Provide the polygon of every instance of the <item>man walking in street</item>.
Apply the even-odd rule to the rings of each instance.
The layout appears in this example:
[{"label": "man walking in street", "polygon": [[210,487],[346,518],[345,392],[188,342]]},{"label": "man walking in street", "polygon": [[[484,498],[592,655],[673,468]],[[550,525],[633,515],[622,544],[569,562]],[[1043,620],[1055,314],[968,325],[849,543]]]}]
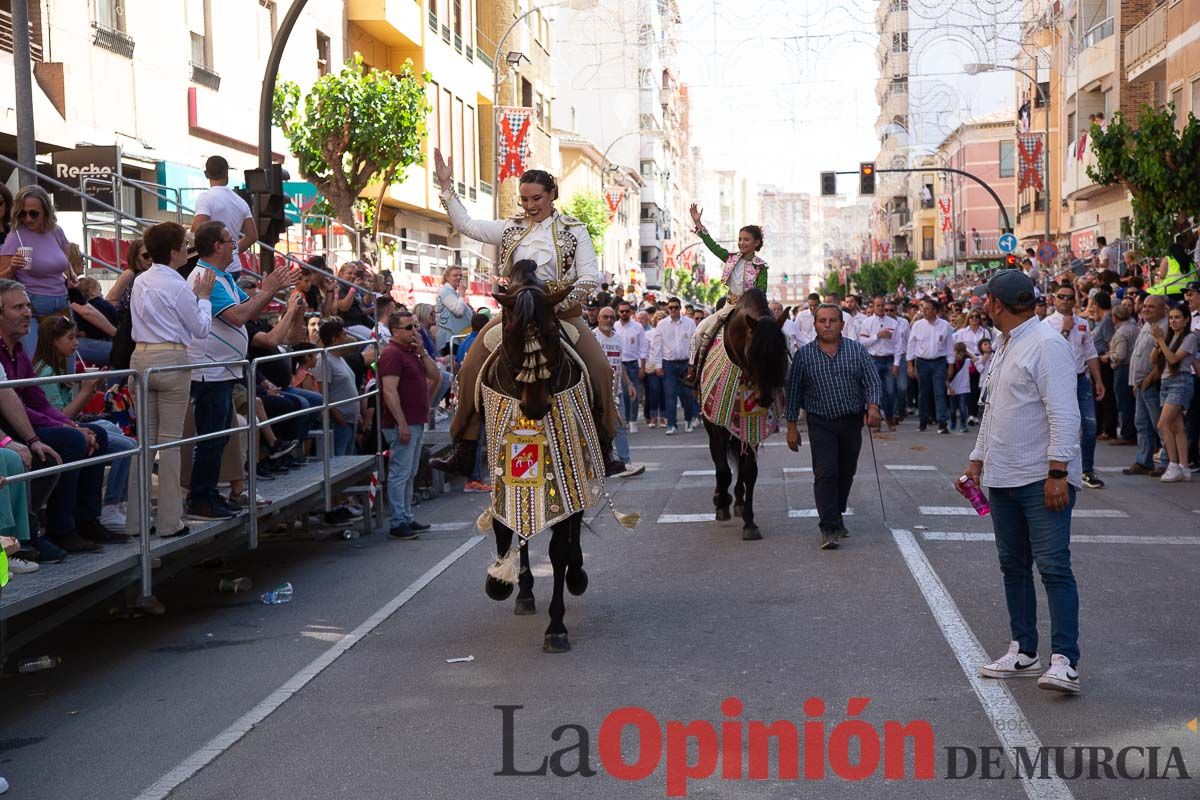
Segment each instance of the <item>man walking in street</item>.
[{"label": "man walking in street", "polygon": [[893,372],[896,382],[893,408],[883,410],[898,421],[907,416],[908,398],[908,374],[906,366],[907,362],[906,357],[910,324],[903,314],[898,313],[897,305],[899,301],[885,301],[885,314],[897,323],[895,342],[896,356]]},{"label": "man walking in street", "polygon": [[1103,488],[1105,484],[1094,472],[1094,456],[1097,438],[1096,402],[1105,399],[1105,389],[1100,371],[1099,358],[1087,321],[1075,314],[1076,292],[1070,284],[1065,284],[1056,290],[1054,297],[1056,310],[1042,321],[1070,344],[1075,362],[1074,368],[1077,378],[1077,399],[1081,419],[1082,483],[1089,488]]},{"label": "man walking in street", "polygon": [[634,318],[632,305],[626,301],[622,301],[616,306],[619,319],[613,327],[621,340],[621,365],[629,381],[635,388],[635,394],[632,398],[623,391],[625,419],[629,433],[637,433],[637,411],[641,404],[642,384],[645,377],[645,357],[641,354],[646,351],[645,328]]},{"label": "man walking in street", "polygon": [[870,315],[862,317],[856,327],[858,342],[865,348],[875,364],[882,388],[882,408],[890,430],[895,430],[897,422],[897,413],[895,409],[896,381],[896,368],[900,362],[900,354],[897,350],[898,334],[898,325],[895,319],[885,314],[885,299],[882,294],[873,298]]},{"label": "man walking in street", "polygon": [[[616,329],[616,313],[611,307],[605,306],[600,308],[597,315],[598,325],[593,331],[613,370],[613,403],[620,403],[622,396],[627,402],[631,397],[636,399],[636,386],[634,380],[637,374],[636,369],[632,379],[623,365],[622,359],[627,337],[620,334]],[[618,426],[617,433],[613,445],[615,453],[624,465],[624,470],[616,474],[619,477],[631,477],[645,473],[645,466],[632,464],[628,440],[628,433],[625,426]],[[628,309],[628,305],[622,302],[622,307]]]},{"label": "man walking in street", "polygon": [[986,298],[985,309],[1001,334],[994,360],[981,388],[982,418],[965,476],[988,490],[992,520],[1013,638],[1005,655],[979,669],[981,677],[1002,678],[1037,675],[1042,667],[1038,656],[1037,601],[1031,566],[1036,563],[1046,592],[1051,622],[1051,665],[1038,679],[1039,688],[1067,693],[1078,693],[1078,592],[1070,561],[1070,524],[1077,488],[1081,485],[1080,422],[1074,354],[1066,340],[1036,318],[1034,283],[1019,270],[1001,270],[973,293]]},{"label": "man walking in street", "polygon": [[948,434],[948,419],[947,372],[949,364],[954,362],[953,343],[953,329],[947,321],[939,317],[940,303],[930,296],[921,301],[922,318],[912,324],[908,337],[907,353],[909,378],[918,380],[918,397],[919,431],[925,431],[929,420],[936,418],[939,434]]},{"label": "man walking in street", "polygon": [[840,539],[848,535],[843,519],[858,463],[864,418],[870,428],[879,428],[881,384],[875,363],[860,344],[842,337],[843,320],[840,308],[824,303],[817,310],[815,318],[816,340],[798,350],[793,357],[788,380],[786,417],[788,447],[795,453],[801,443],[797,423],[800,409],[805,411],[811,442],[814,477],[814,492],[819,519],[820,549],[836,549]]},{"label": "man walking in street", "polygon": [[383,434],[390,453],[388,476],[388,498],[391,508],[389,537],[397,539],[413,539],[430,526],[415,521],[412,510],[413,482],[420,464],[421,443],[430,405],[430,394],[427,387],[441,380],[436,364],[426,353],[419,336],[415,318],[407,311],[392,313],[388,323],[392,338],[379,357],[378,363],[383,405],[382,416]]},{"label": "man walking in street", "polygon": [[[650,361],[662,365],[656,372],[664,381],[665,405],[667,424],[666,435],[674,435],[676,431],[676,406],[682,404],[687,432],[692,433],[696,408],[692,388],[683,381],[688,369],[691,341],[696,329],[695,322],[689,317],[681,316],[682,303],[678,298],[670,298],[667,307],[669,316],[657,325],[658,335],[654,340],[659,353],[651,353]],[[700,376],[696,375],[694,380],[699,381]]]},{"label": "man walking in street", "polygon": [[1160,369],[1155,365],[1153,357],[1158,347],[1150,327],[1156,325],[1165,332],[1168,328],[1166,299],[1160,295],[1147,295],[1143,303],[1141,312],[1144,324],[1135,341],[1129,367],[1129,383],[1133,390],[1135,399],[1135,422],[1137,433],[1137,453],[1136,462],[1122,471],[1127,475],[1148,475],[1160,478],[1166,469],[1165,453],[1159,467],[1154,467],[1154,455],[1160,444],[1157,429],[1162,410],[1160,398]]}]

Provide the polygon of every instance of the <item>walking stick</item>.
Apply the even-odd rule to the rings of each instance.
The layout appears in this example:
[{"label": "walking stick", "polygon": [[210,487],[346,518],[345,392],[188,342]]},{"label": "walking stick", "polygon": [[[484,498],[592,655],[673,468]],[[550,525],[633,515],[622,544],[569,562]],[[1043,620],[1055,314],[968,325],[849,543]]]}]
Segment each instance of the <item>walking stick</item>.
[{"label": "walking stick", "polygon": [[875,451],[872,429],[868,425],[867,428],[876,480],[879,497],[880,501],[882,517],[886,527],[890,530],[890,525],[887,520],[885,504],[883,499],[881,483]]}]

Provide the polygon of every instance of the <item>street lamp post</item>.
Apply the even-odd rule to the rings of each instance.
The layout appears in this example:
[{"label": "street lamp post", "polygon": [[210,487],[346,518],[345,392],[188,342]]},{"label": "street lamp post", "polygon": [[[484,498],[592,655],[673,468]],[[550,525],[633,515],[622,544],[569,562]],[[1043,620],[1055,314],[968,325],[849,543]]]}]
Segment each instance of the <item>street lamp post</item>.
[{"label": "street lamp post", "polygon": [[992,63],[971,63],[964,65],[964,72],[969,75],[976,75],[981,73],[1000,70],[1016,72],[1030,80],[1043,103],[1045,139],[1043,153],[1045,176],[1043,190],[1045,201],[1044,205],[1045,241],[1051,243],[1050,220],[1050,163],[1049,159],[1050,149],[1050,103],[1048,91],[1044,91],[1036,77],[1023,69],[1008,65],[999,65]]},{"label": "street lamp post", "polygon": [[493,217],[499,219],[500,185],[498,160],[499,116],[497,109],[499,105],[500,63],[509,63],[503,49],[508,38],[514,29],[527,18],[536,12],[551,8],[564,6],[577,11],[585,11],[594,8],[599,4],[599,0],[557,0],[540,6],[533,7],[516,18],[502,36],[496,48],[493,60],[493,146],[492,161],[494,181],[493,192]]}]

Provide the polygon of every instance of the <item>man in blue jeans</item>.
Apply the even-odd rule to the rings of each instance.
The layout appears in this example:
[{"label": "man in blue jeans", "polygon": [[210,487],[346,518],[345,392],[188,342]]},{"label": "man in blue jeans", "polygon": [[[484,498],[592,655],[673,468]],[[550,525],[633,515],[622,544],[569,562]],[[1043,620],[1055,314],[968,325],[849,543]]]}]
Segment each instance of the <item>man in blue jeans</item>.
[{"label": "man in blue jeans", "polygon": [[687,432],[691,432],[696,414],[695,402],[691,387],[683,380],[688,371],[692,339],[697,328],[692,318],[681,315],[681,300],[672,297],[668,302],[668,317],[662,320],[657,327],[658,337],[649,360],[660,365],[656,374],[663,379],[665,399],[665,414],[667,421],[666,435],[674,435],[676,431],[676,413],[677,403],[682,404]]},{"label": "man in blue jeans", "polygon": [[[1036,319],[1034,282],[1019,270],[1003,270],[974,290],[1001,334],[990,370],[981,387],[982,418],[965,477],[987,489],[1009,616],[1012,640],[1005,655],[980,668],[980,676],[994,678],[1037,676],[1039,688],[1071,694],[1079,693],[1078,593],[1070,558],[1070,524],[1075,495],[1082,482],[1080,413],[1076,395],[1075,359],[1070,344],[1052,328]],[[1050,667],[1042,673],[1038,652],[1037,598],[1031,570],[1036,562],[1047,596],[1051,626]]]},{"label": "man in blue jeans", "polygon": [[[259,293],[252,299],[236,285],[235,277],[228,272],[236,252],[238,238],[219,221],[210,221],[198,226],[195,236],[195,245],[200,259],[188,278],[189,287],[194,285],[206,271],[213,272],[215,279],[210,299],[212,306],[212,326],[208,337],[192,340],[187,349],[189,362],[200,364],[238,361],[246,358],[249,341],[246,323],[257,318],[278,291],[292,287],[299,278],[300,270],[277,268],[263,278]],[[191,394],[196,435],[202,435],[230,428],[233,422],[233,385],[244,378],[241,366],[204,366],[192,371]],[[242,510],[229,505],[217,491],[222,454],[229,435],[195,442],[187,508],[188,517],[203,520],[229,519]]]},{"label": "man in blue jeans", "polygon": [[415,521],[412,510],[413,483],[420,464],[422,435],[430,409],[430,386],[436,386],[441,379],[437,365],[424,349],[418,332],[415,318],[407,311],[392,313],[387,323],[392,338],[378,358],[378,372],[382,397],[382,431],[390,452],[387,486],[388,499],[391,507],[389,537],[403,540],[415,539],[430,526]]},{"label": "man in blue jeans", "polygon": [[1076,298],[1075,288],[1067,284],[1058,288],[1054,295],[1055,311],[1042,321],[1071,345],[1076,375],[1076,393],[1081,419],[1082,483],[1089,488],[1103,488],[1105,484],[1094,472],[1094,456],[1097,438],[1097,420],[1096,403],[1104,399],[1106,391],[1101,375],[1099,356],[1088,322],[1074,313]]},{"label": "man in blue jeans", "polygon": [[1156,341],[1151,333],[1151,326],[1158,325],[1163,331],[1167,330],[1167,307],[1165,299],[1159,295],[1149,295],[1144,300],[1141,314],[1145,323],[1135,340],[1129,364],[1129,384],[1133,390],[1135,398],[1135,423],[1137,431],[1137,457],[1135,463],[1122,471],[1127,475],[1148,475],[1159,478],[1165,471],[1167,463],[1165,455],[1159,467],[1155,468],[1154,455],[1160,444],[1157,427],[1161,412],[1159,389],[1159,373],[1154,364],[1153,355],[1157,348]]},{"label": "man in blue jeans", "polygon": [[948,365],[954,361],[953,350],[953,329],[947,321],[939,317],[940,303],[931,296],[921,300],[922,318],[912,322],[907,341],[908,376],[918,381],[919,431],[925,431],[929,420],[936,418],[939,434],[948,434],[948,412],[947,379]]},{"label": "man in blue jeans", "polygon": [[881,409],[888,422],[890,430],[895,430],[898,414],[895,409],[896,373],[901,358],[897,348],[899,341],[897,320],[885,313],[886,305],[884,295],[874,297],[870,309],[870,313],[861,317],[855,327],[856,338],[870,355],[879,378],[882,389]]}]

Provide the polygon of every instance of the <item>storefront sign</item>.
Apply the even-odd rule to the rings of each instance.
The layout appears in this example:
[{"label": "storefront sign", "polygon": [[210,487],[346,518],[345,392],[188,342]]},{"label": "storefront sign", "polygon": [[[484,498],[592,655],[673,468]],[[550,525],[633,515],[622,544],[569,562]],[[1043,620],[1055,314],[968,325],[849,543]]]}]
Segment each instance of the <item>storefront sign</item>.
[{"label": "storefront sign", "polygon": [[[58,151],[51,154],[52,162],[48,167],[42,167],[43,172],[58,181],[78,190],[82,179],[89,179],[85,187],[88,196],[100,202],[112,205],[114,200],[111,177],[117,170],[119,150],[116,146],[82,146],[69,150]],[[60,211],[82,211],[82,205],[77,195],[51,187],[56,209]],[[97,207],[89,206],[89,210],[101,210]]]},{"label": "storefront sign", "polygon": [[1074,253],[1078,256],[1085,256],[1090,255],[1091,251],[1096,247],[1096,239],[1099,232],[1098,227],[1094,226],[1084,230],[1073,232],[1071,236],[1071,247]]}]

